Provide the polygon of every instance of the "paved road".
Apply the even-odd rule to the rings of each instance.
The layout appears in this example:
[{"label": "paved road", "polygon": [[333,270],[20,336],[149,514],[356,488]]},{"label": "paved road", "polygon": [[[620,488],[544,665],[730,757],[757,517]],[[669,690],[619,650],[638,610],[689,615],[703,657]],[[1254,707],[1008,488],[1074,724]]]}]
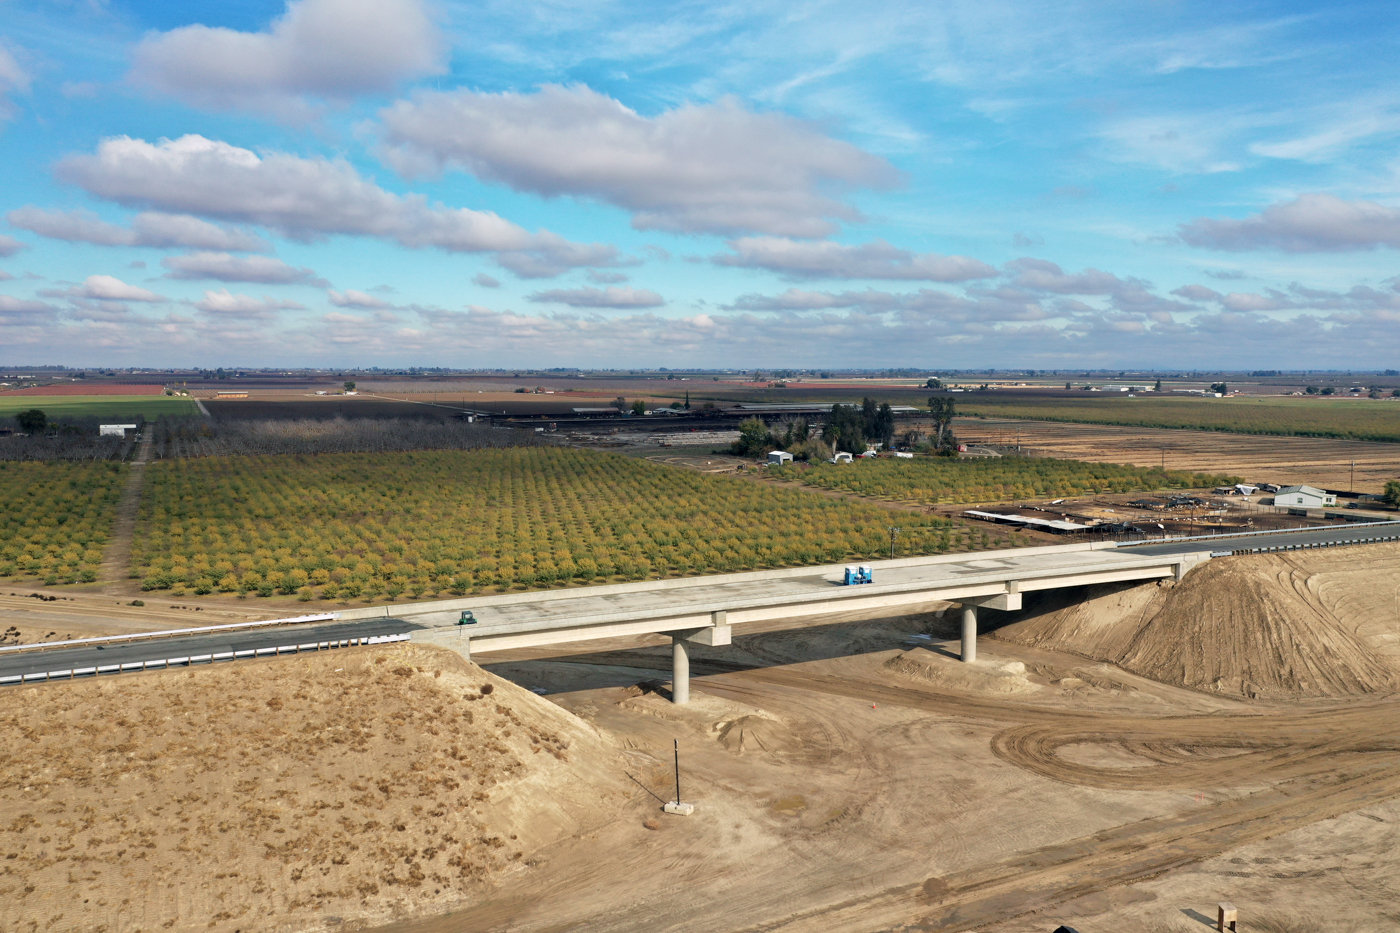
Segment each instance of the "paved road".
[{"label": "paved road", "polygon": [[107,668],[144,662],[162,662],[168,659],[234,654],[320,643],[404,635],[423,626],[395,618],[380,618],[360,622],[282,626],[271,628],[134,641],[94,646],[0,653],[0,680],[39,673],[100,667]]},{"label": "paved road", "polygon": [[1192,540],[1161,543],[1126,544],[1119,547],[1125,553],[1167,555],[1207,551],[1254,551],[1270,549],[1295,549],[1319,546],[1333,546],[1378,540],[1400,540],[1400,522],[1362,523],[1321,528],[1227,536],[1214,536]]}]

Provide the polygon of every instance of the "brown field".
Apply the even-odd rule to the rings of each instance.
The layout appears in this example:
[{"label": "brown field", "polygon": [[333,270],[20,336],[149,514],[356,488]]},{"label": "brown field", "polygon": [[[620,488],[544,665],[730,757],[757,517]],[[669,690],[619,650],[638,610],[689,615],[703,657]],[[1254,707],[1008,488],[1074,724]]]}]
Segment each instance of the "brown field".
[{"label": "brown field", "polygon": [[[694,649],[693,704],[679,709],[665,701],[670,652],[664,638],[620,639],[482,656],[494,680],[448,653],[399,646],[8,690],[0,771],[0,929],[224,931],[378,929],[384,933],[591,930],[708,933],[929,930],[1043,933],[1064,922],[1085,932],[1191,933],[1227,898],[1241,909],[1242,930],[1358,933],[1396,928],[1400,861],[1400,729],[1394,688],[1400,657],[1393,621],[1400,584],[1400,544],[1219,560],[1182,581],[1095,594],[1082,607],[1044,603],[1008,617],[974,666],[961,665],[941,603],[905,616],[789,619],[741,629],[732,647]],[[658,813],[672,792],[671,741],[681,743],[683,797],[699,807],[688,819]]]},{"label": "brown field", "polygon": [[165,389],[160,385],[117,385],[96,383],[92,384],[79,383],[75,384],[38,386],[14,390],[0,391],[4,396],[148,396],[161,395]]},{"label": "brown field", "polygon": [[1018,443],[1030,455],[1152,466],[1164,463],[1167,469],[1219,472],[1241,475],[1246,481],[1312,485],[1333,490],[1351,490],[1351,462],[1355,461],[1355,491],[1381,493],[1386,481],[1400,477],[1400,444],[1299,437],[1283,437],[1031,421],[958,418],[953,428],[962,443],[1014,446]]}]

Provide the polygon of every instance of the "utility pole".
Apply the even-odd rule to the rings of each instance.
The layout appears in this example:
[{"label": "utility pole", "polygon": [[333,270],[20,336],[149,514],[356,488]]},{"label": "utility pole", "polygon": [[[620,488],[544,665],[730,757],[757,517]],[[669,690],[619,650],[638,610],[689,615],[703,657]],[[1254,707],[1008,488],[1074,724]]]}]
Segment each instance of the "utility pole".
[{"label": "utility pole", "polygon": [[1349,487],[1349,491],[1354,492],[1355,468],[1355,462],[1353,459],[1351,462],[1351,478]]},{"label": "utility pole", "polygon": [[1161,468],[1165,473],[1165,448],[1163,445],[1160,449],[1161,455]]},{"label": "utility pole", "polygon": [[898,534],[898,528],[895,526],[890,526],[890,559],[893,560],[894,558],[895,540]]}]

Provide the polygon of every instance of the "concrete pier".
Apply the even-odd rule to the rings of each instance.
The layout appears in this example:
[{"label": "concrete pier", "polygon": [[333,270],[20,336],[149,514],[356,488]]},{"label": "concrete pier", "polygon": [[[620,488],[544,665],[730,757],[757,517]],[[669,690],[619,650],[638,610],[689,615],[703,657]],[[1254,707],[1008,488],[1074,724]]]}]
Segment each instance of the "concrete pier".
[{"label": "concrete pier", "polygon": [[961,661],[972,662],[976,660],[977,619],[977,609],[975,605],[964,603],[962,607]]},{"label": "concrete pier", "polygon": [[689,658],[687,636],[680,634],[672,636],[673,664],[672,699],[675,704],[686,704],[689,700]]}]

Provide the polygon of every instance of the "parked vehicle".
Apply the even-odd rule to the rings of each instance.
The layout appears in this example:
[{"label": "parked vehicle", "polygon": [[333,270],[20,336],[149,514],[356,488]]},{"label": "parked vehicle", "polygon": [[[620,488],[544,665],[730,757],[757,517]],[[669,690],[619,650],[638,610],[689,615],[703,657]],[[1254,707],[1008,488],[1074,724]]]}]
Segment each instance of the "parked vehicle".
[{"label": "parked vehicle", "polygon": [[465,625],[476,624],[477,620],[475,617],[473,612],[469,610],[463,610],[457,623],[459,625]]}]

